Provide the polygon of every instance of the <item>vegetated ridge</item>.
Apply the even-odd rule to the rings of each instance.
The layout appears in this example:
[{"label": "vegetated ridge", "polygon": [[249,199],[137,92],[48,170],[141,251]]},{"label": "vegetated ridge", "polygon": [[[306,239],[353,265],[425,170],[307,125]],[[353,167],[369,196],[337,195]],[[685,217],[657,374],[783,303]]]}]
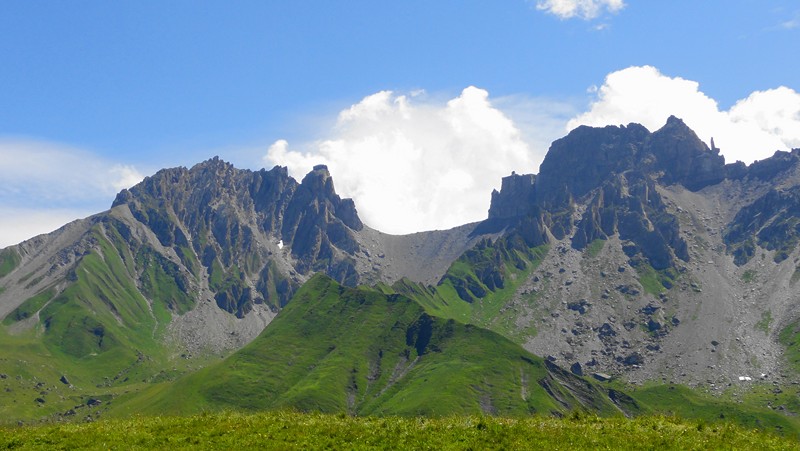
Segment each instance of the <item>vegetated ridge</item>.
[{"label": "vegetated ridge", "polygon": [[535,413],[560,415],[577,408],[606,415],[637,414],[639,409],[633,400],[621,394],[610,395],[608,389],[550,365],[499,334],[474,326],[431,316],[416,302],[401,295],[387,295],[367,287],[349,288],[341,285],[320,273],[307,282],[264,332],[252,342],[223,361],[168,384],[157,386],[127,402],[123,396],[113,413],[197,413],[210,410],[231,409],[260,410],[291,407],[302,411],[345,412],[354,415],[441,415],[482,413],[519,416]]}]

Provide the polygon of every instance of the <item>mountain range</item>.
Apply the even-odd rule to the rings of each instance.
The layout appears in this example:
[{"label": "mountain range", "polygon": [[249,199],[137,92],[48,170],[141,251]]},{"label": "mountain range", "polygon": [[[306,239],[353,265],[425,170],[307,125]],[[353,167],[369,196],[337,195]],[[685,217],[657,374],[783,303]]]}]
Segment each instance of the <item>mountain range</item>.
[{"label": "mountain range", "polygon": [[317,166],[298,183],[283,167],[257,171],[242,170],[215,158],[188,168],[164,169],[118,195],[108,211],[70,223],[54,232],[0,250],[0,416],[11,419],[161,412],[184,413],[223,408],[262,409],[286,407],[356,414],[542,413],[563,414],[576,408],[611,415],[667,410],[668,401],[703,394],[706,403],[735,415],[727,401],[749,400],[737,410],[783,423],[800,411],[796,387],[800,379],[800,307],[796,285],[800,278],[800,148],[752,164],[726,163],[711,139],[710,148],[678,118],[672,117],[654,133],[637,124],[596,128],[581,126],[553,143],[537,174],[510,174],[493,194],[486,220],[450,229],[395,236],[375,230],[361,222],[353,200],[339,198],[326,166]]}]

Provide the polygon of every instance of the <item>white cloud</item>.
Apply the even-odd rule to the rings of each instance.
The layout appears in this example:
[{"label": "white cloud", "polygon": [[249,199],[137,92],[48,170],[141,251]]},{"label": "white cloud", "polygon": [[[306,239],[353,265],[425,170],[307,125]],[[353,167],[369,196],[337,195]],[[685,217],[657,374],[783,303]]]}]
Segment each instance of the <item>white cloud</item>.
[{"label": "white cloud", "polygon": [[55,143],[25,139],[0,138],[0,201],[6,204],[11,203],[28,206],[33,203],[42,204],[76,203],[95,200],[100,198],[113,200],[113,195],[121,189],[129,187],[144,178],[133,166],[115,164],[84,150]]},{"label": "white cloud", "polygon": [[[491,190],[499,187],[500,179],[514,171],[521,173],[535,172],[552,140],[559,138],[568,130],[582,124],[600,126],[638,122],[653,130],[660,128],[671,114],[681,117],[707,143],[712,135],[728,161],[740,160],[748,162],[770,156],[776,150],[800,147],[800,94],[786,87],[754,92],[726,111],[720,109],[716,101],[702,92],[697,82],[661,74],[655,67],[632,67],[608,74],[601,87],[592,86],[587,93],[594,100],[582,114],[569,102],[518,95],[491,99],[485,90],[470,87],[451,100],[435,100],[420,90],[403,96],[386,90],[367,97],[339,113],[335,126],[326,131],[323,139],[291,146],[284,139],[272,143],[263,159],[266,165],[283,164],[300,180],[315,164],[328,164],[340,195],[354,198],[362,218],[369,225],[387,233],[409,233],[424,230],[447,228],[486,218]],[[84,150],[41,141],[0,137],[0,247],[52,230],[69,221],[108,209],[115,193],[138,182],[144,177],[132,166],[112,162]]]},{"label": "white cloud", "polygon": [[737,102],[729,111],[729,116],[734,123],[754,124],[760,129],[780,139],[787,147],[800,148],[800,93],[784,86],[764,91],[756,91],[746,98]]},{"label": "white cloud", "polygon": [[143,180],[144,176],[140,173],[132,165],[127,165],[115,164],[108,171],[109,178],[104,181],[110,185],[115,193],[127,188],[131,187]]},{"label": "white cloud", "polygon": [[492,104],[486,91],[470,86],[457,97],[443,104],[427,100],[423,93],[412,98],[385,91],[370,96],[340,113],[331,137],[303,146],[305,152],[291,150],[287,142],[280,140],[271,145],[264,159],[267,165],[278,164],[288,166],[293,177],[300,178],[315,164],[328,164],[339,194],[354,199],[362,219],[371,226],[388,233],[409,233],[424,230],[447,228],[486,218],[491,190],[499,187],[501,178],[514,170],[518,172],[535,172],[545,149],[535,151],[526,142],[514,122]]},{"label": "white cloud", "polygon": [[28,139],[0,138],[0,233],[0,247],[15,243],[42,233],[51,231],[69,221],[108,209],[115,195],[122,188],[128,188],[144,178],[133,166],[115,164],[84,150],[59,144]]},{"label": "white cloud", "polygon": [[593,19],[599,16],[606,10],[612,13],[615,13],[621,10],[626,6],[623,0],[538,0],[536,4],[536,8],[557,16],[562,19],[567,19],[575,17],[579,17],[588,20]]},{"label": "white cloud", "polygon": [[738,102],[728,111],[720,110],[716,101],[700,91],[698,82],[676,77],[665,76],[652,66],[627,68],[610,74],[606,77],[605,82],[596,92],[596,97],[588,111],[569,121],[567,127],[568,131],[580,125],[602,126],[638,122],[653,131],[663,126],[670,114],[680,117],[707,143],[713,138],[728,162],[739,160],[748,163],[771,156],[776,150],[785,150],[800,146],[800,94],[786,87],[752,93],[749,97]]}]

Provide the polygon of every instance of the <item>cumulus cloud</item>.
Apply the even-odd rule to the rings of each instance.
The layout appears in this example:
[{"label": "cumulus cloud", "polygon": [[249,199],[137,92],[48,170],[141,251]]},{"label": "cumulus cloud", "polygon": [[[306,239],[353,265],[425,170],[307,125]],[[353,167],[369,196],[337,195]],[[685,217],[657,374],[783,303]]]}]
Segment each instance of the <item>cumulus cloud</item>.
[{"label": "cumulus cloud", "polygon": [[679,116],[708,144],[712,136],[728,162],[739,160],[748,163],[771,156],[776,150],[787,150],[800,146],[800,94],[787,87],[755,92],[738,102],[727,111],[720,109],[716,101],[702,92],[697,82],[677,77],[671,77],[661,74],[654,66],[629,67],[609,74],[601,87],[596,90],[596,97],[587,111],[568,122],[566,129],[570,130],[580,125],[599,126],[637,122],[652,130],[659,129],[670,115]]},{"label": "cumulus cloud", "polygon": [[746,98],[739,101],[729,110],[729,116],[734,123],[740,123],[753,124],[763,131],[781,140],[789,148],[800,148],[800,93],[786,87],[780,87],[764,91],[756,91]]},{"label": "cumulus cloud", "polygon": [[66,222],[98,212],[108,208],[116,192],[140,181],[144,177],[132,166],[113,163],[84,150],[59,144],[28,139],[0,138],[0,239],[0,248],[45,232],[51,231]]},{"label": "cumulus cloud", "polygon": [[443,229],[486,218],[492,188],[499,188],[501,178],[512,172],[535,172],[545,149],[533,150],[512,120],[492,104],[487,91],[469,86],[457,97],[443,103],[429,100],[424,94],[411,97],[384,91],[369,96],[339,114],[337,123],[330,137],[302,146],[302,151],[292,149],[286,141],[280,140],[270,146],[264,158],[266,165],[287,165],[293,177],[300,178],[316,164],[328,164],[339,194],[354,199],[362,219],[371,226],[387,233],[409,233],[424,230]]},{"label": "cumulus cloud", "polygon": [[568,19],[578,17],[587,20],[593,19],[599,16],[606,10],[612,13],[615,13],[621,10],[626,6],[623,0],[538,0],[536,4],[536,8],[557,16],[562,19]]}]

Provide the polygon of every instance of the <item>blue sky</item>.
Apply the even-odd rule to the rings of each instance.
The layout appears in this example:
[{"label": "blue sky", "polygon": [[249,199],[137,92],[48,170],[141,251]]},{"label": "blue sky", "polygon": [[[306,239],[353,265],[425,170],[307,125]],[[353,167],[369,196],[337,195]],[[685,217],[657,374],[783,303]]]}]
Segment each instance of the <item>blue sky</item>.
[{"label": "blue sky", "polygon": [[[103,1],[39,2],[5,0],[0,9],[0,247],[109,207],[115,192],[162,167],[194,164],[215,155],[252,170],[283,163],[298,177],[314,161],[328,162],[340,193],[353,197],[367,224],[395,233],[456,225],[485,215],[491,190],[509,171],[536,172],[548,144],[576,125],[639,122],[655,130],[669,112],[681,116],[707,141],[712,136],[729,159],[760,159],[780,148],[800,147],[800,78],[800,4],[796,1],[759,0],[654,2],[642,0],[368,1],[254,1],[250,2],[162,1],[110,2]],[[411,172],[435,162],[437,168],[410,175],[398,169],[395,183],[373,174],[387,163]],[[423,202],[415,199],[419,193],[434,193]]]}]

